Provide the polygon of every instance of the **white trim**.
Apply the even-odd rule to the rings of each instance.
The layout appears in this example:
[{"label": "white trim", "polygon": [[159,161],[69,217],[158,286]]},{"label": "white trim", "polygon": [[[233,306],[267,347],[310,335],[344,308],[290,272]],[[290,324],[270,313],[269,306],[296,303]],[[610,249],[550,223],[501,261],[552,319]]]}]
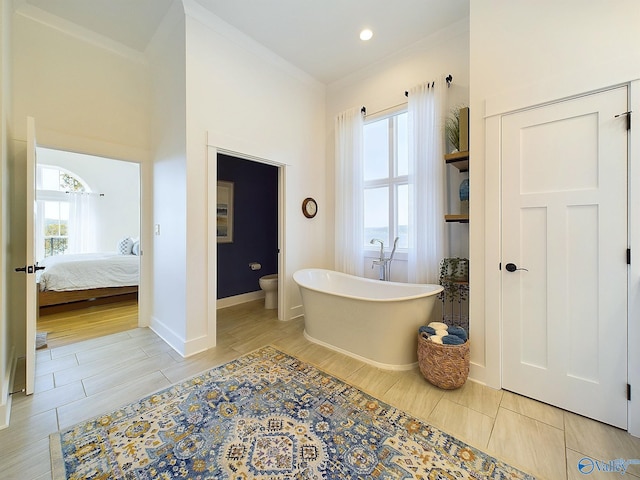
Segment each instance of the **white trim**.
[{"label": "white trim", "polygon": [[172,348],[184,358],[186,355],[186,343],[184,338],[178,336],[172,329],[167,326],[156,317],[152,315],[149,328],[167,343]]},{"label": "white trim", "polygon": [[304,308],[302,304],[291,307],[289,310],[289,313],[288,320],[293,320],[304,316]]},{"label": "white trim", "polygon": [[[278,167],[278,310],[278,320],[289,320],[285,307],[289,298],[284,284],[287,277],[285,248],[286,240],[286,164],[271,159],[267,156],[260,155],[253,147],[243,140],[207,131],[207,181],[209,186],[217,184],[217,154],[221,153],[244,159]],[[207,228],[207,279],[208,305],[207,310],[209,338],[209,345],[213,347],[216,343],[217,313],[217,238],[215,221],[209,220]],[[208,194],[207,201],[208,219],[215,219],[216,205],[216,197]],[[208,187],[206,192],[210,192],[212,188]]]},{"label": "white trim", "polygon": [[151,320],[151,325],[148,327],[161,338],[180,355],[185,358],[207,350],[216,345],[210,345],[210,339],[209,335],[204,335],[187,341],[183,338],[178,336],[175,332],[154,316]]},{"label": "white trim", "polygon": [[92,45],[103,49],[137,63],[146,64],[147,62],[145,55],[141,52],[84,27],[50,13],[26,2],[26,0],[14,0],[15,4],[15,13],[36,22]]},{"label": "white trim", "polygon": [[[206,194],[207,216],[207,246],[206,251],[207,273],[207,285],[206,289],[207,295],[207,330],[209,337],[209,345],[214,348],[217,344],[217,232],[216,228],[217,202],[217,159],[218,150],[215,147],[207,146],[206,172],[207,182]],[[208,193],[213,189],[214,194]]]},{"label": "white trim", "polygon": [[9,357],[11,362],[5,374],[2,385],[3,389],[2,394],[3,394],[2,403],[0,403],[0,430],[7,428],[10,424],[11,407],[12,403],[12,397],[11,393],[13,390],[15,378],[15,371],[17,364],[17,359],[15,355],[15,347],[12,345]]},{"label": "white trim", "polygon": [[[628,172],[629,184],[629,203],[628,207],[629,221],[629,244],[632,254],[629,270],[628,293],[628,368],[628,382],[632,387],[632,394],[631,399],[628,403],[628,430],[630,434],[640,437],[640,323],[638,319],[640,315],[640,111],[632,113],[631,131],[629,137],[629,168]],[[630,81],[629,96],[629,109],[632,110],[640,104],[640,80]]]},{"label": "white trim", "polygon": [[470,329],[472,345],[482,344],[476,353],[471,349],[470,375],[475,379],[493,388],[501,388],[501,367],[502,363],[501,340],[501,278],[499,268],[501,249],[501,224],[500,189],[501,179],[500,118],[495,117],[485,120],[485,159],[492,159],[491,163],[485,162],[484,182],[485,188],[485,220],[484,224],[485,240],[484,258],[485,268],[479,273],[485,276],[477,279],[470,269],[470,285],[482,285],[484,296],[484,323],[478,326],[474,321],[474,317],[470,315]]},{"label": "white trim", "polygon": [[265,297],[265,292],[261,290],[257,290],[259,291],[250,292],[225,298],[217,299],[216,304],[216,309],[219,309],[242,304],[266,298]]}]

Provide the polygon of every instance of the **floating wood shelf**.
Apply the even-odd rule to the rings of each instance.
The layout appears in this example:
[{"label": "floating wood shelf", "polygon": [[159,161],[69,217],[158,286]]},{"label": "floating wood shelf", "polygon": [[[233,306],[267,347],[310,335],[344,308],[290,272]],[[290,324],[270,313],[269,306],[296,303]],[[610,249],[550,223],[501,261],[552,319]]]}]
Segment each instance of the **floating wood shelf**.
[{"label": "floating wood shelf", "polygon": [[446,214],[445,217],[445,221],[448,222],[468,223],[469,221],[469,215],[467,214]]},{"label": "floating wood shelf", "polygon": [[451,165],[457,168],[462,172],[467,172],[469,168],[469,151],[464,151],[445,155],[444,157],[446,165]]}]

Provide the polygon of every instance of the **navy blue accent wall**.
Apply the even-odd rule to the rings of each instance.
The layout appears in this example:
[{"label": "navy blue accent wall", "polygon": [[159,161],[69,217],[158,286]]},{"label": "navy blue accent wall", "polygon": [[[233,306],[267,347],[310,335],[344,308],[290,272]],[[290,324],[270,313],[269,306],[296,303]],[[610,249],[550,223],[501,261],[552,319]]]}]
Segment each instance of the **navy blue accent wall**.
[{"label": "navy blue accent wall", "polygon": [[[273,166],[219,154],[217,160],[217,180],[234,182],[234,198],[233,243],[217,243],[217,298],[223,298],[260,290],[258,281],[261,276],[277,273],[278,257],[278,168]],[[250,262],[259,262],[263,269],[254,271],[249,268]]]}]

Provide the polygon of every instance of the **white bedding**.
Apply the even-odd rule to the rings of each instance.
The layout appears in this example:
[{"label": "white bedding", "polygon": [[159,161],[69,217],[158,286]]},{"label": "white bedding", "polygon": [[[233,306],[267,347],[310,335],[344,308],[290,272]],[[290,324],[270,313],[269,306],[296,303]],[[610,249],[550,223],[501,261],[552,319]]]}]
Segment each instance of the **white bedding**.
[{"label": "white bedding", "polygon": [[45,270],[38,271],[37,279],[40,285],[40,290],[52,290],[57,291],[80,290],[95,288],[127,286],[139,285],[139,255],[122,255],[115,253],[88,253],[82,254],[59,255],[48,257],[39,262],[38,266],[46,266]]}]

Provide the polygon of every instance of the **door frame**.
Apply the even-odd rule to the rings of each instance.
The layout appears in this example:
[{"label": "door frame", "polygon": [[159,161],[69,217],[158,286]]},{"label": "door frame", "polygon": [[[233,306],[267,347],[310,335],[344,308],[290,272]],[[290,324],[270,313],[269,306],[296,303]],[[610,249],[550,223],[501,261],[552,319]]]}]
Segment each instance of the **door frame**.
[{"label": "door frame", "polygon": [[[277,313],[279,321],[289,321],[292,317],[292,313],[288,305],[288,290],[285,285],[288,277],[286,256],[286,177],[288,164],[273,159],[274,156],[249,142],[232,138],[214,131],[208,131],[206,144],[207,152],[207,192],[212,192],[217,184],[217,159],[218,153],[224,154],[238,158],[267,164],[278,168],[278,304]],[[208,302],[207,309],[208,341],[210,347],[215,347],[217,339],[217,236],[215,219],[216,205],[216,198],[208,193],[207,198],[208,223],[207,228],[207,282]]]},{"label": "door frame", "polygon": [[148,277],[153,268],[153,250],[149,242],[153,240],[146,232],[152,232],[152,209],[151,196],[147,193],[152,191],[153,173],[148,151],[142,149],[110,143],[62,133],[44,128],[39,128],[36,147],[77,153],[138,164],[139,168],[140,197],[139,206],[140,240],[141,251],[140,274],[140,281],[138,293],[138,327],[148,327],[150,322],[153,298],[152,283]]},{"label": "door frame", "polygon": [[[631,108],[640,106],[640,80],[633,80],[588,91],[580,92],[524,106],[520,104],[509,105],[496,103],[497,109],[487,108],[490,113],[484,117],[485,132],[484,205],[484,224],[478,227],[483,228],[484,244],[484,293],[484,336],[480,361],[475,361],[486,383],[497,388],[502,388],[502,303],[502,290],[500,265],[502,247],[501,188],[502,172],[501,135],[502,117],[509,114],[607,90],[621,86],[627,86]],[[632,252],[632,261],[628,271],[627,311],[628,325],[627,339],[628,347],[628,382],[632,387],[631,399],[628,403],[628,432],[640,437],[640,320],[640,267],[640,173],[640,108],[632,119],[628,140],[628,242]]]}]

